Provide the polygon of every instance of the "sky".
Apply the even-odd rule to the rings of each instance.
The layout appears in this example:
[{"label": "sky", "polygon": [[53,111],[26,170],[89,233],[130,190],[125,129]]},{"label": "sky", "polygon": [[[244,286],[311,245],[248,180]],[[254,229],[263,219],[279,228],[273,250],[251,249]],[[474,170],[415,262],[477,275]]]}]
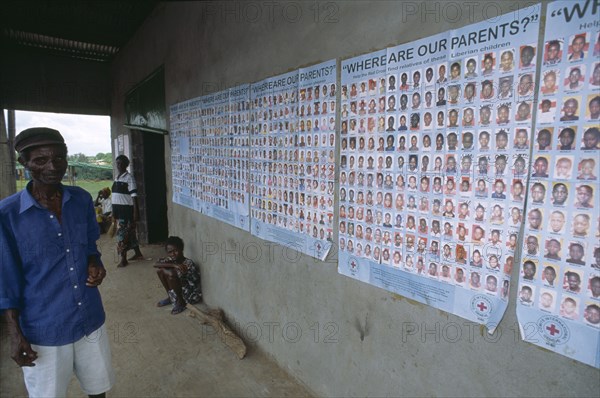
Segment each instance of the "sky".
[{"label": "sky", "polygon": [[111,152],[110,121],[110,116],[81,115],[50,113],[19,111],[15,111],[16,134],[25,129],[32,127],[48,127],[53,128],[61,132],[68,147],[69,154],[83,153],[89,156],[94,156],[100,152],[104,153]]}]

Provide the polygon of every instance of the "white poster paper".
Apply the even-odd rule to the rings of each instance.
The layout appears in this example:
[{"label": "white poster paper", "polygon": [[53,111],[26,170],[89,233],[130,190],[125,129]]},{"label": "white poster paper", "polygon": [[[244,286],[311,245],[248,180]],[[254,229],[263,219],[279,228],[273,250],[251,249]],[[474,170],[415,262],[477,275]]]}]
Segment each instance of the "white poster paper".
[{"label": "white poster paper", "polygon": [[[538,34],[540,5],[480,23],[388,49],[383,55],[376,53],[344,61],[342,69],[342,173],[346,162],[348,183],[344,186],[344,174],[340,175],[340,272],[485,325],[493,332],[506,308],[512,270],[523,210],[529,152],[535,65],[521,46],[531,43],[534,56]],[[344,96],[347,96],[348,154],[344,150]],[[365,188],[350,177],[350,173],[360,173],[365,168]],[[354,111],[359,125],[354,134],[351,127]],[[359,204],[350,206],[350,198],[360,196]],[[366,119],[366,131],[360,128]],[[519,78],[524,82],[520,91]]]},{"label": "white poster paper", "polygon": [[187,207],[242,229],[248,229],[248,206],[247,175],[249,144],[249,85],[243,85],[226,90],[179,103],[171,106],[170,127],[173,197],[173,202]]},{"label": "white poster paper", "polygon": [[248,214],[248,203],[247,181],[249,145],[249,85],[243,85],[223,91],[212,96],[203,96],[202,111],[203,119],[202,138],[199,145],[204,153],[203,160],[204,164],[200,170],[204,181],[210,188],[205,190],[201,197],[203,213],[234,226],[243,229],[249,229]]},{"label": "white poster paper", "polygon": [[321,64],[267,79],[251,85],[251,98],[252,110],[250,131],[251,135],[251,200],[252,234],[322,260],[326,258],[332,244],[333,201],[336,97],[336,61],[332,60]]},{"label": "white poster paper", "polygon": [[600,144],[600,8],[595,1],[558,1],[548,5],[542,60],[536,125],[534,131],[534,145],[525,228],[525,242],[521,264],[517,310],[522,336],[524,340],[593,366],[600,368],[600,254],[599,183],[598,179]]},{"label": "white poster paper", "polygon": [[171,156],[171,174],[173,194],[172,199],[174,203],[184,206],[197,211],[201,211],[200,204],[198,198],[202,190],[201,181],[199,178],[197,170],[193,167],[194,162],[200,162],[200,153],[196,154],[189,150],[193,139],[197,139],[200,135],[201,113],[201,107],[200,100],[197,98],[170,106],[170,134]]}]

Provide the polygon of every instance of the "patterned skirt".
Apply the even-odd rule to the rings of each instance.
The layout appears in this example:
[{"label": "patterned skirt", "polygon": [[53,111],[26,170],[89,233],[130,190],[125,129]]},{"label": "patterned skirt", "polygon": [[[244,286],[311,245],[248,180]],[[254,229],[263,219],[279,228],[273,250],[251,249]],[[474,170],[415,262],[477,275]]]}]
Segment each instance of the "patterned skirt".
[{"label": "patterned skirt", "polygon": [[117,250],[119,254],[125,253],[129,250],[137,248],[139,245],[136,234],[136,230],[134,222],[129,220],[120,219],[118,220],[117,241]]}]

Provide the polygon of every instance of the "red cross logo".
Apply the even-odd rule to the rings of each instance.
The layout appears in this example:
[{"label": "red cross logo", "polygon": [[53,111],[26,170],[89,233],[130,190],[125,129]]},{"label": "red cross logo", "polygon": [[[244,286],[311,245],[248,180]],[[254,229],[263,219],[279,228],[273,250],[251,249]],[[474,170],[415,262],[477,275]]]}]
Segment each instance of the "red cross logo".
[{"label": "red cross logo", "polygon": [[487,306],[482,302],[481,302],[476,306],[480,309],[479,310],[483,312],[483,311],[487,309]]},{"label": "red cross logo", "polygon": [[560,334],[560,330],[556,328],[554,324],[550,324],[552,325],[550,327],[546,327],[546,330],[548,330],[552,337],[553,336],[556,334]]}]

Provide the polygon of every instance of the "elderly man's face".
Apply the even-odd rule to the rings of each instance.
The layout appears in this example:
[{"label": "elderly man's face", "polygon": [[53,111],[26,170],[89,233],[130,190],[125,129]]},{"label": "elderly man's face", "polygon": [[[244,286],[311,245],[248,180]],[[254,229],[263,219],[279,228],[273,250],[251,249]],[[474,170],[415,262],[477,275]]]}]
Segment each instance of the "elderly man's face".
[{"label": "elderly man's face", "polygon": [[[67,159],[67,152],[65,147],[61,145],[45,145],[43,146],[35,147],[30,150],[28,160],[20,159],[22,165],[31,172],[31,178],[37,183],[45,185],[58,185],[62,180],[68,166]],[[121,161],[120,159],[117,163],[118,167]]]}]

